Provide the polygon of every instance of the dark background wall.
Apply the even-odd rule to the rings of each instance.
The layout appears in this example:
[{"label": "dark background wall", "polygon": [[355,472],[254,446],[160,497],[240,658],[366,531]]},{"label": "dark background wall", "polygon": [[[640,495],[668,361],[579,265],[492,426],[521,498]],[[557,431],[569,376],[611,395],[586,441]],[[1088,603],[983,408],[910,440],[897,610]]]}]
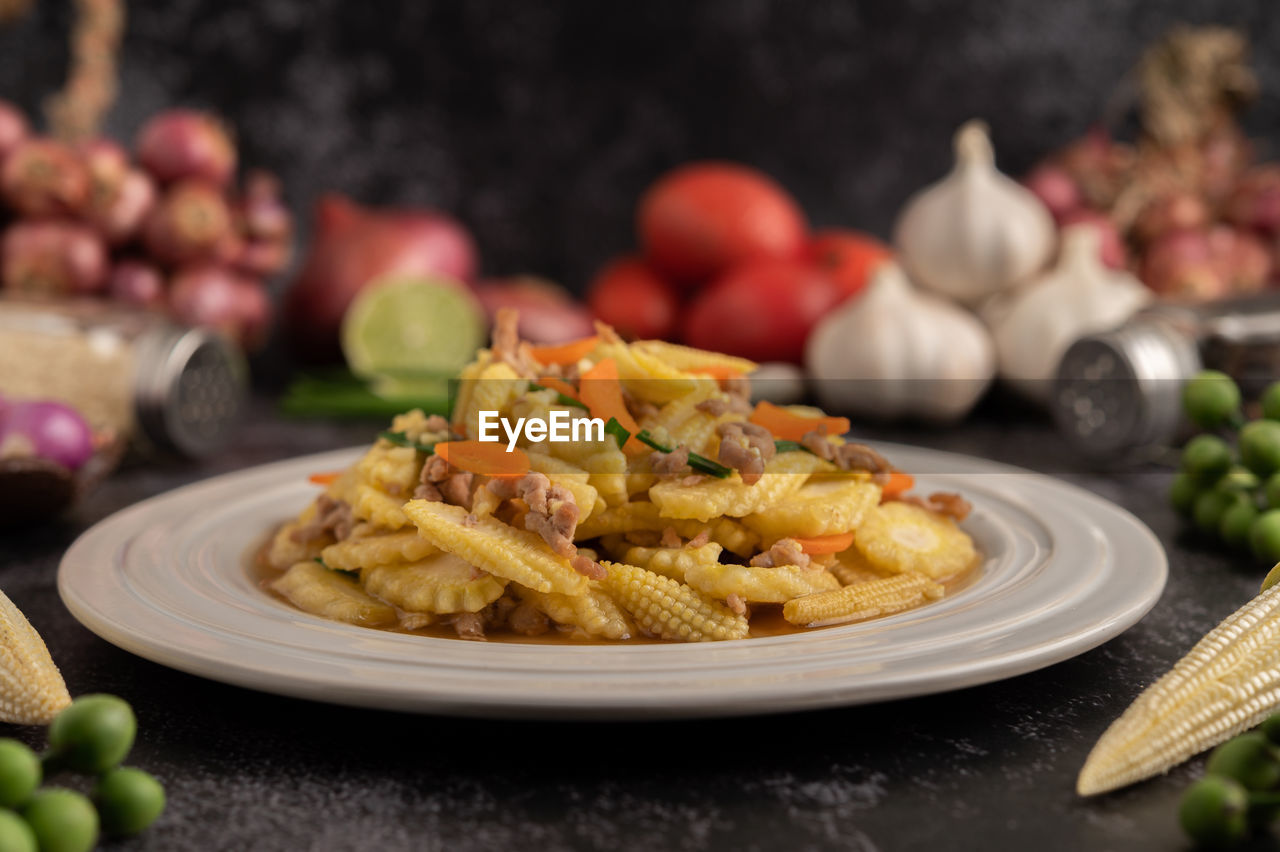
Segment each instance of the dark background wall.
[{"label": "dark background wall", "polygon": [[[579,288],[600,261],[632,245],[632,203],[657,173],[689,158],[718,157],[746,161],[773,173],[799,197],[815,223],[858,226],[887,235],[897,208],[911,191],[946,170],[952,129],[971,116],[991,122],[1001,165],[1015,174],[1081,131],[1100,115],[1145,45],[1177,21],[1231,23],[1248,31],[1264,94],[1250,116],[1250,129],[1262,139],[1280,143],[1280,22],[1272,0],[1226,4],[1202,2],[953,0],[858,2],[834,0],[713,0],[709,2],[498,2],[494,0],[156,0],[132,4],[122,67],[122,96],[107,129],[129,139],[146,115],[173,103],[212,108],[236,126],[245,162],[274,169],[285,178],[290,202],[304,216],[321,190],[338,189],[367,202],[435,205],[450,210],[475,231],[488,273],[540,272]],[[32,15],[0,32],[0,93],[31,109],[62,83],[70,0],[36,0]]]}]

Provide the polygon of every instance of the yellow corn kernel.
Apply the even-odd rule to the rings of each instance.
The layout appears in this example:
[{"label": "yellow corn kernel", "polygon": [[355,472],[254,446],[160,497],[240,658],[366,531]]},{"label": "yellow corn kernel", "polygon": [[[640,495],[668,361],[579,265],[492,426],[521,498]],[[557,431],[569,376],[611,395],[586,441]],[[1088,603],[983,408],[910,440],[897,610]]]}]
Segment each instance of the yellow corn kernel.
[{"label": "yellow corn kernel", "polygon": [[569,560],[554,553],[539,535],[526,530],[514,528],[491,517],[479,518],[470,527],[466,522],[468,514],[462,507],[415,499],[404,506],[404,511],[417,527],[421,536],[440,549],[455,554],[465,561],[496,576],[510,580],[537,591],[567,594],[585,594],[588,580],[572,568]]},{"label": "yellow corn kernel", "polygon": [[715,598],[724,599],[731,595],[737,595],[745,601],[759,603],[783,603],[802,596],[840,588],[839,580],[824,569],[803,568],[793,565],[766,567],[732,564],[703,563],[689,566],[684,578],[686,584]]},{"label": "yellow corn kernel", "polygon": [[758,552],[759,536],[732,518],[716,518],[707,523],[686,519],[663,518],[656,504],[645,501],[632,501],[594,515],[585,523],[579,525],[574,538],[581,541],[605,535],[642,531],[661,531],[670,525],[684,538],[693,538],[706,529],[711,541],[719,544],[726,550],[744,558]]},{"label": "yellow corn kernel", "polygon": [[1257,725],[1280,705],[1280,586],[1273,586],[1252,599],[1209,632],[1167,673],[1141,693],[1128,709],[1107,729],[1091,751],[1076,781],[1079,795],[1092,795],[1113,790],[1164,772],[1195,755]]},{"label": "yellow corn kernel", "polygon": [[64,681],[45,644],[34,628],[7,596],[0,592],[0,722],[24,725],[47,725],[70,704],[70,697]]},{"label": "yellow corn kernel", "polygon": [[364,588],[370,594],[405,611],[441,614],[479,611],[502,595],[507,583],[449,553],[439,553],[429,558],[412,564],[380,564],[363,572]]},{"label": "yellow corn kernel", "polygon": [[935,579],[943,579],[960,573],[972,567],[978,557],[972,540],[951,518],[905,502],[892,501],[868,511],[855,532],[855,545],[873,566],[887,572],[919,572]]},{"label": "yellow corn kernel", "polygon": [[798,626],[817,627],[863,620],[907,610],[943,596],[945,590],[942,585],[919,573],[903,573],[894,576],[846,586],[834,590],[818,592],[793,599],[784,604],[783,613],[787,621]]},{"label": "yellow corn kernel", "polygon": [[589,636],[610,639],[627,639],[631,637],[631,628],[627,616],[614,600],[596,582],[592,581],[586,594],[574,596],[551,593],[541,593],[522,587],[517,588],[517,595],[545,614],[556,624],[577,628]]},{"label": "yellow corn kernel", "polygon": [[436,551],[436,548],[424,540],[413,529],[358,538],[354,537],[324,548],[319,555],[326,566],[332,569],[347,571],[357,571],[379,565],[421,561]]},{"label": "yellow corn kernel", "polygon": [[296,563],[283,575],[272,583],[272,588],[299,609],[317,616],[360,626],[373,627],[387,626],[396,623],[396,613],[392,607],[370,596],[360,589],[355,580],[344,574],[329,570],[314,561]]},{"label": "yellow corn kernel", "polygon": [[601,582],[604,587],[623,608],[632,615],[640,629],[649,634],[671,641],[708,641],[747,638],[749,631],[747,619],[734,613],[722,604],[675,580],[635,566],[605,562],[607,577]]},{"label": "yellow corn kernel", "polygon": [[757,364],[747,359],[656,340],[641,340],[631,344],[631,350],[644,353],[670,366],[682,371],[691,371],[709,368],[725,368],[746,375],[757,369]]},{"label": "yellow corn kernel", "polygon": [[628,564],[638,566],[681,582],[686,582],[686,573],[694,567],[718,565],[723,548],[719,543],[709,542],[697,547],[632,547],[628,549],[622,561]]},{"label": "yellow corn kernel", "polygon": [[376,527],[391,531],[398,530],[408,525],[409,521],[403,511],[404,499],[393,497],[368,485],[360,484],[355,487],[350,502],[353,515],[358,519],[368,521]]},{"label": "yellow corn kernel", "polygon": [[813,477],[783,502],[772,507],[768,511],[749,515],[743,518],[743,523],[760,535],[763,541],[770,542],[789,537],[814,537],[846,533],[858,527],[865,515],[879,503],[881,488],[870,481],[868,473],[861,472],[853,475]]},{"label": "yellow corn kernel", "polygon": [[827,464],[812,454],[797,451],[780,454],[767,464],[763,475],[753,485],[746,485],[736,471],[727,479],[707,478],[696,484],[686,485],[675,479],[661,481],[650,489],[650,498],[659,508],[663,517],[706,521],[719,516],[739,517],[765,511],[786,501],[803,486],[807,477]]}]

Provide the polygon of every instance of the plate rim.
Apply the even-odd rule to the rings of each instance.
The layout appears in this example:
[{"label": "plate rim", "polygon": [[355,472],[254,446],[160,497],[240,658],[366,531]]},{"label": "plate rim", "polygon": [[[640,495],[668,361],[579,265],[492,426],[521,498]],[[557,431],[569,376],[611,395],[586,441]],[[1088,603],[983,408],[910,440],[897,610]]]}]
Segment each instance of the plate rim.
[{"label": "plate rim", "polygon": [[[1016,676],[1077,656],[1119,635],[1142,618],[1160,599],[1168,578],[1168,558],[1157,536],[1131,512],[1076,484],[1008,464],[952,452],[885,442],[872,442],[884,452],[921,456],[952,464],[975,464],[978,474],[1015,474],[1032,477],[1091,509],[1093,527],[1102,520],[1125,530],[1123,549],[1146,551],[1147,582],[1103,619],[1082,630],[1038,640],[994,656],[952,661],[943,671],[892,673],[870,688],[866,684],[782,692],[768,681],[754,690],[739,685],[732,696],[709,696],[700,690],[666,695],[651,702],[601,691],[585,699],[545,693],[510,696],[413,692],[357,682],[344,683],[336,693],[332,677],[295,670],[286,676],[243,659],[236,660],[156,643],[102,612],[80,594],[72,577],[78,560],[100,538],[108,537],[170,501],[251,475],[270,476],[273,472],[329,463],[320,460],[356,455],[367,447],[351,447],[274,461],[203,479],[148,498],[117,511],[83,532],[66,552],[59,566],[57,582],[60,598],[76,620],[109,643],[153,662],[201,677],[256,690],[331,703],[406,711],[490,717],[644,719],[749,715],[853,705],[955,690]],[[501,643],[492,647],[556,650],[556,645]],[[1110,561],[1117,561],[1116,542],[1108,538]],[[669,645],[630,646],[641,655],[644,648],[682,647]],[[1029,517],[1045,525],[1031,507],[1022,507]],[[404,637],[421,642],[432,637]],[[434,639],[453,644],[456,640]]]}]

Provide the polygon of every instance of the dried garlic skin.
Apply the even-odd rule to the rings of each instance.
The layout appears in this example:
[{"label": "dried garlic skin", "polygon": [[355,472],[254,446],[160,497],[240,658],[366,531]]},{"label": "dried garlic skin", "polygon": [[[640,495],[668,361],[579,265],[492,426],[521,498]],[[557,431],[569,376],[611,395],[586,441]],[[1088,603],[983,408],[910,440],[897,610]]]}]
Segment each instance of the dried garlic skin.
[{"label": "dried garlic skin", "polygon": [[1086,796],[1107,792],[1165,772],[1193,756],[1257,725],[1280,706],[1280,584],[1259,594],[1209,632],[1172,669],[1144,691],[1104,733],[1090,753],[1077,779],[1077,793]]},{"label": "dried garlic skin", "polygon": [[7,596],[0,592],[0,721],[22,725],[47,725],[72,702],[67,687],[44,642],[34,628]]}]

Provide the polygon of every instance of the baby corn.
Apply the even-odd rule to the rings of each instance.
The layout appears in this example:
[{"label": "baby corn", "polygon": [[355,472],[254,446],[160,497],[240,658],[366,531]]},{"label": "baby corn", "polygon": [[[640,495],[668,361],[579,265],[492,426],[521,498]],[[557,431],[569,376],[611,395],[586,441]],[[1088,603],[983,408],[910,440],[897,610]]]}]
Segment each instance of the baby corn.
[{"label": "baby corn", "polygon": [[862,620],[907,610],[943,596],[945,588],[923,574],[907,572],[902,574],[802,596],[786,602],[783,609],[784,619],[798,626],[817,627]]},{"label": "baby corn", "polygon": [[635,566],[606,562],[607,577],[601,583],[617,602],[634,617],[639,627],[647,633],[672,641],[707,641],[746,638],[748,634],[748,622],[745,617],[734,613],[722,604],[675,580]]},{"label": "baby corn", "polygon": [[62,677],[40,636],[8,597],[0,592],[0,721],[23,725],[49,724],[59,712],[70,704],[70,697]]},{"label": "baby corn", "polygon": [[1092,795],[1113,790],[1166,771],[1194,755],[1257,725],[1280,705],[1280,586],[1274,586],[1255,597],[1202,638],[1171,670],[1143,692],[1107,730],[1090,753],[1077,779],[1077,792],[1081,795]]}]

